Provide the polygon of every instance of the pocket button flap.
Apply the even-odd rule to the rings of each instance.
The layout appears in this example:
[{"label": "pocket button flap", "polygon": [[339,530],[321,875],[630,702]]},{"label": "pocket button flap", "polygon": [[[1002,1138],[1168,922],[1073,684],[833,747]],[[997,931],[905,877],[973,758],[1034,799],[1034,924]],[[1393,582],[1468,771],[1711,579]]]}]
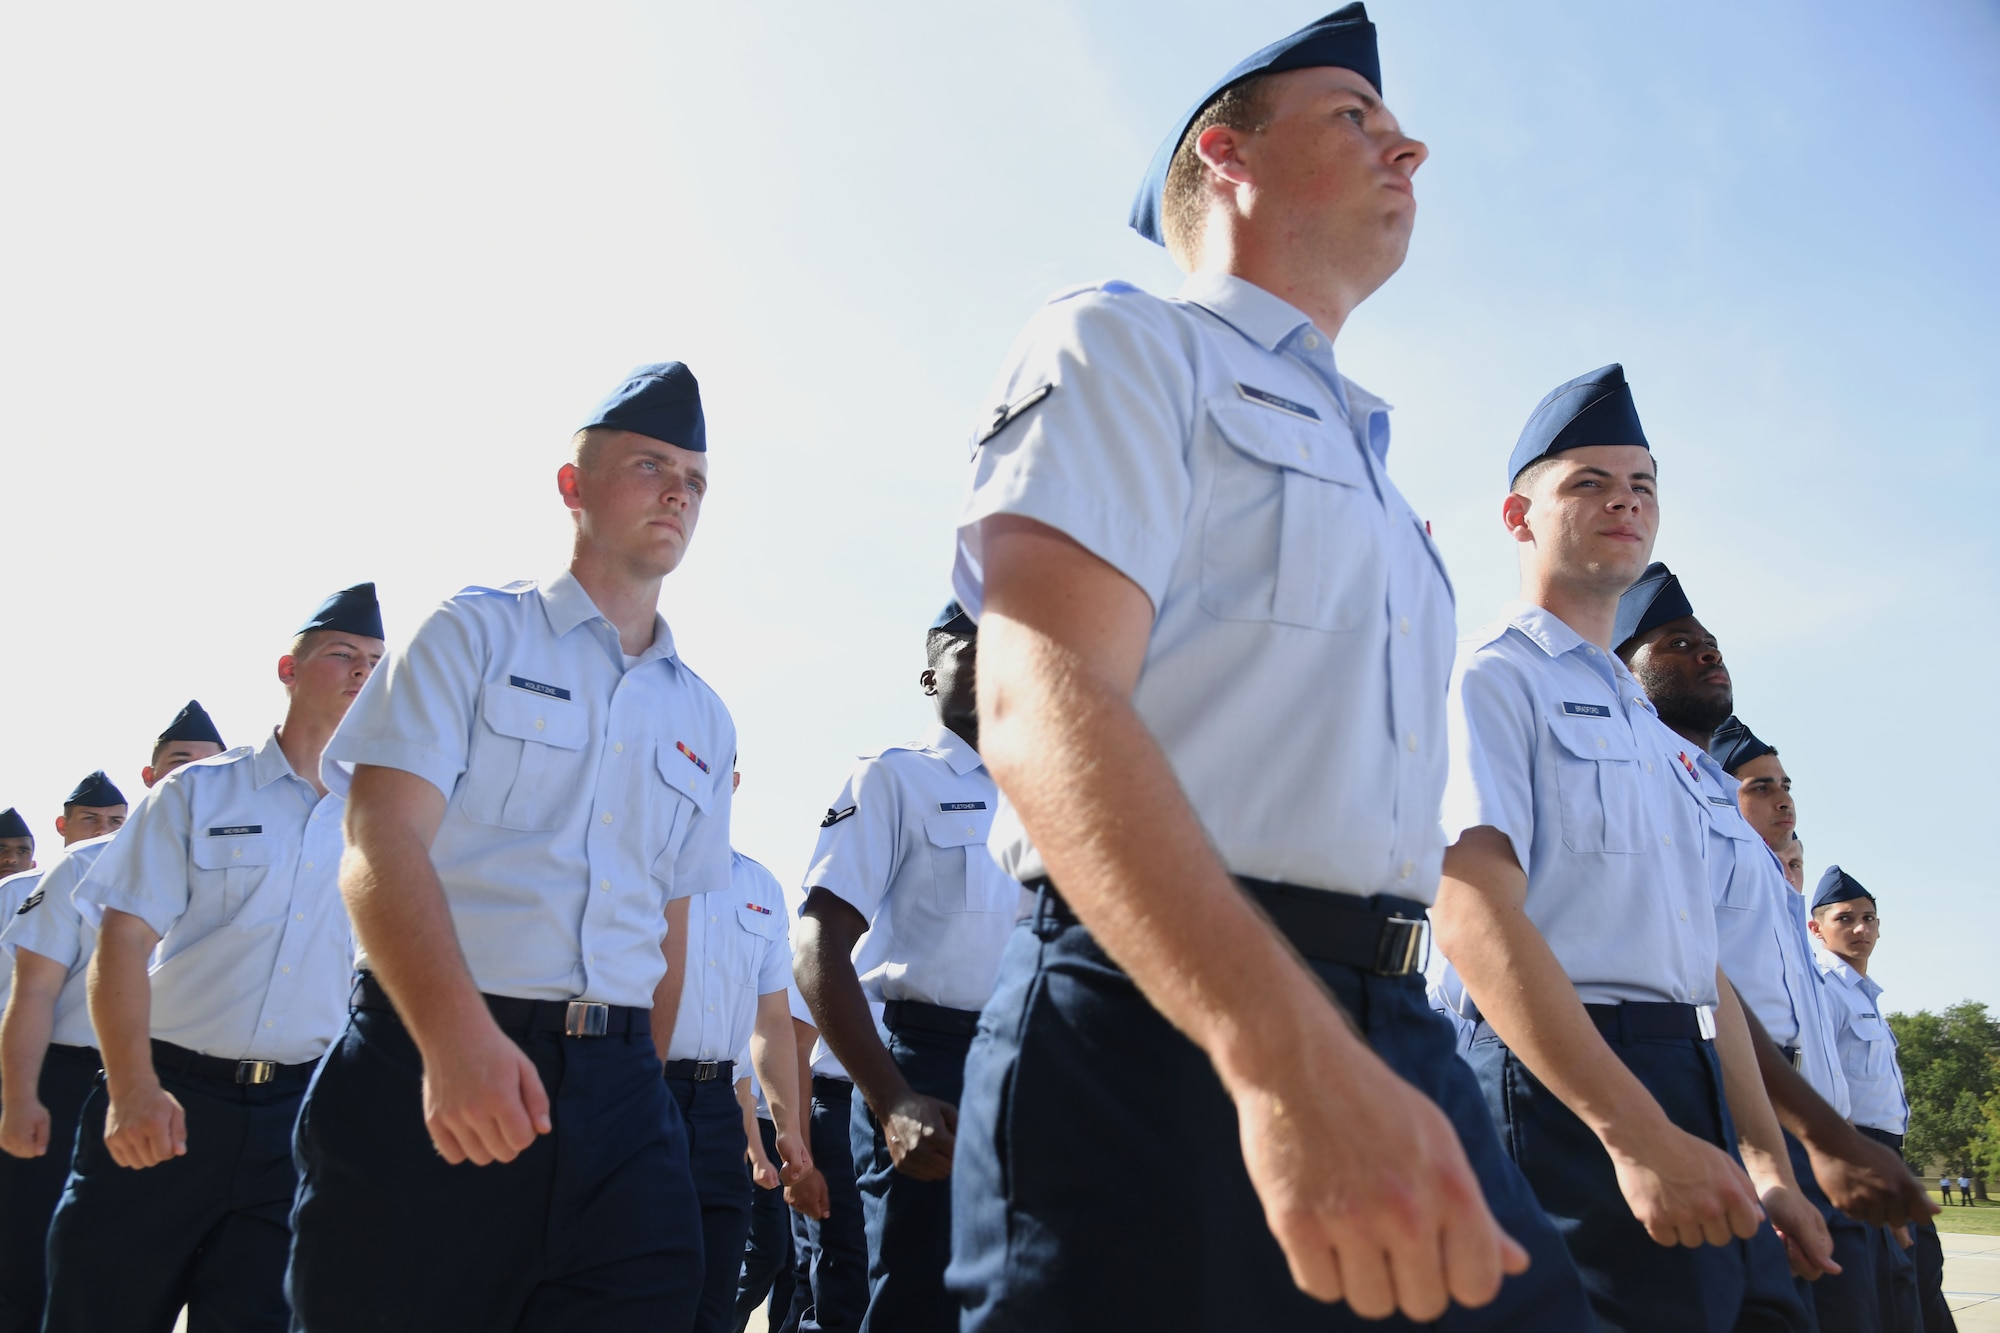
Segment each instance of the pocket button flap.
[{"label": "pocket button flap", "polygon": [[925,819],[926,834],[933,845],[942,848],[960,847],[983,844],[987,841],[992,815],[992,811],[970,811],[966,812],[948,812],[931,815]]},{"label": "pocket button flap", "polygon": [[1317,424],[1298,420],[1277,411],[1230,399],[1211,399],[1207,405],[1208,414],[1225,440],[1238,452],[1261,463],[1343,485],[1361,487],[1368,484],[1367,470],[1351,438],[1335,425]]},{"label": "pocket button flap", "polygon": [[533,741],[565,749],[580,749],[585,742],[586,720],[578,705],[570,701],[545,698],[501,683],[489,683],[482,693],[481,715],[486,724],[498,734],[527,741]]},{"label": "pocket button flap", "polygon": [[1561,716],[1552,716],[1546,719],[1552,734],[1563,749],[1576,758],[1597,761],[1635,761],[1639,757],[1616,720]]},{"label": "pocket button flap", "polygon": [[778,935],[780,925],[775,915],[775,909],[770,913],[761,913],[747,906],[738,906],[737,911],[737,919],[744,930],[770,940]]},{"label": "pocket button flap", "polygon": [[267,836],[197,836],[192,840],[191,858],[198,868],[212,870],[244,866],[265,866],[273,863],[276,855],[275,841]]},{"label": "pocket button flap", "polygon": [[667,785],[688,798],[699,809],[706,810],[709,787],[709,775],[702,772],[695,763],[671,741],[660,741],[656,747],[656,767],[660,777]]}]

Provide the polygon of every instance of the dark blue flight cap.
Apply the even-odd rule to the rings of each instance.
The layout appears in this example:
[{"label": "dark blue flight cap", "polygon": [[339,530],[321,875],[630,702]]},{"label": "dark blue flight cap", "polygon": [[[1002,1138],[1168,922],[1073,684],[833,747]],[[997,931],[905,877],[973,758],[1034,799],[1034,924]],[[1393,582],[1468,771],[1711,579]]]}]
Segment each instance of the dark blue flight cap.
[{"label": "dark blue flight cap", "polygon": [[[223,742],[210,716],[198,701],[190,700],[178,713],[165,731],[158,738],[155,744],[165,744],[172,741],[195,742],[209,742],[221,746]],[[368,637],[382,637],[377,634]]]},{"label": "dark blue flight cap", "polygon": [[331,630],[379,640],[385,638],[374,582],[354,585],[330,595],[295,633],[300,634],[318,630]]},{"label": "dark blue flight cap", "polygon": [[1714,731],[1708,746],[1708,752],[1718,765],[1733,776],[1746,764],[1764,755],[1777,753],[1776,747],[1764,743],[1735,716],[1731,715]]},{"label": "dark blue flight cap", "polygon": [[580,430],[602,427],[628,431],[696,452],[706,453],[705,424],[698,383],[690,370],[682,362],[670,361],[637,367],[597,408]]},{"label": "dark blue flight cap", "polygon": [[0,838],[33,838],[31,830],[16,808],[10,807],[0,813]]},{"label": "dark blue flight cap", "polygon": [[1618,605],[1612,639],[1615,648],[1620,652],[1633,639],[1669,622],[1693,615],[1693,611],[1678,579],[1663,562],[1654,562],[1621,597]]},{"label": "dark blue flight cap", "polygon": [[929,627],[931,631],[942,632],[961,637],[976,637],[977,625],[964,610],[958,600],[954,599],[948,602]]},{"label": "dark blue flight cap", "polygon": [[1537,460],[1569,449],[1594,446],[1635,445],[1650,450],[1620,363],[1613,363],[1562,384],[1545,396],[1533,411],[1508,461],[1507,483],[1510,487],[1524,469]]},{"label": "dark blue flight cap", "polygon": [[1875,896],[1850,875],[1845,872],[1837,865],[1830,865],[1823,874],[1818,884],[1811,909],[1815,911],[1826,905],[1844,902],[1864,897],[1875,903]]},{"label": "dark blue flight cap", "polygon": [[96,770],[81,780],[63,802],[65,807],[74,806],[93,808],[104,808],[127,804],[126,798],[102,770]]},{"label": "dark blue flight cap", "polygon": [[1129,224],[1138,233],[1157,244],[1165,244],[1162,223],[1163,194],[1171,162],[1191,124],[1229,86],[1254,75],[1280,73],[1303,68],[1339,67],[1361,74],[1380,95],[1382,84],[1375,28],[1361,3],[1352,3],[1263,48],[1236,65],[1206,91],[1182,117],[1173,133],[1164,140],[1155,154],[1132,207]]}]

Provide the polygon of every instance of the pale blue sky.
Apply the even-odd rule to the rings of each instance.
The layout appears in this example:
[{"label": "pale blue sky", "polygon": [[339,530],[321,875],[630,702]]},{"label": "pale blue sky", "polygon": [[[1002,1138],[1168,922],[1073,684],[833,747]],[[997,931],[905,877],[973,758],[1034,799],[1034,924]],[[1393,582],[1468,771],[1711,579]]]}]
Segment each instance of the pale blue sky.
[{"label": "pale blue sky", "polygon": [[[102,765],[135,794],[148,742],[190,694],[206,700],[231,740],[248,741],[282,709],[270,664],[322,593],[364,577],[380,582],[393,635],[458,586],[559,569],[567,533],[550,478],[579,415],[633,363],[678,356],[704,381],[716,486],[692,555],[665,597],[683,651],[737,714],[746,778],[736,841],[795,887],[822,811],[855,753],[921,733],[921,630],[943,598],[967,435],[1019,324],[1051,290],[1112,275],[1171,291],[1172,266],[1122,225],[1135,179],[1187,100],[1241,54],[1317,15],[1315,5],[1019,2],[1008,6],[679,4],[14,7],[0,23],[8,240],[0,265],[0,433],[7,505],[0,550],[12,589],[0,804],[20,804],[43,834],[74,779]],[[1660,546],[1731,657],[1742,712],[1793,767],[1813,871],[1836,859],[1880,893],[1889,929],[1877,969],[1896,1008],[2000,997],[1995,859],[1975,833],[1991,818],[2000,543],[1982,505],[1995,492],[2000,12],[1992,3],[1426,4],[1378,2],[1387,101],[1430,148],[1411,260],[1340,337],[1342,368],[1397,405],[1391,471],[1437,531],[1470,629],[1513,591],[1513,558],[1496,520],[1505,454],[1529,409],[1556,381],[1621,359],[1663,466]]]}]

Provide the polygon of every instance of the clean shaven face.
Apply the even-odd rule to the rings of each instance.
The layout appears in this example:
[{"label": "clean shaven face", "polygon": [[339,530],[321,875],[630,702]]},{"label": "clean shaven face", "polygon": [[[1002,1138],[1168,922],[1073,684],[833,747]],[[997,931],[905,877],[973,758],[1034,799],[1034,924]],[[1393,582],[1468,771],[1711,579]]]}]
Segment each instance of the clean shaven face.
[{"label": "clean shaven face", "polygon": [[1652,455],[1642,446],[1588,446],[1560,452],[1532,481],[1526,495],[1509,495],[1507,510],[1517,510],[1537,567],[1553,581],[1622,592],[1638,579],[1650,562],[1658,525],[1657,483]]},{"label": "clean shaven face", "polygon": [[1738,802],[1744,817],[1773,850],[1783,857],[1797,825],[1797,811],[1790,778],[1777,754],[1767,754],[1742,764],[1734,774],[1739,779]]},{"label": "clean shaven face", "polygon": [[580,536],[613,564],[636,578],[661,578],[673,571],[684,557],[698,522],[708,484],[707,455],[629,431],[605,431],[582,460],[565,465],[558,474],[565,501],[577,513]]}]

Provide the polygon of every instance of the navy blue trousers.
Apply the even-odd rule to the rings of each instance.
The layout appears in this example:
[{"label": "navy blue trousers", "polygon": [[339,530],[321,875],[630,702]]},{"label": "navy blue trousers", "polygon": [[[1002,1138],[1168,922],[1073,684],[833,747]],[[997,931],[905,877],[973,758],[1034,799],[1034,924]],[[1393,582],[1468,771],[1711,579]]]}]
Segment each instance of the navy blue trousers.
[{"label": "navy blue trousers", "polygon": [[1912,1263],[1924,1333],[1956,1333],[1956,1324],[1942,1291],[1944,1261],[1940,1239],[1934,1221],[1910,1227],[1913,1244],[1906,1254]]},{"label": "navy blue trousers", "polygon": [[[1146,1330],[1151,1333],[1403,1330],[1418,1327],[1404,1317],[1364,1321],[1344,1305],[1320,1304],[1297,1289],[1242,1163],[1236,1110],[1205,1055],[1160,1016],[1084,930],[1038,917],[1022,923],[1010,939],[968,1063],[954,1167],[954,1251],[948,1283],[964,1304],[966,1333]],[[1451,1118],[1495,1217],[1533,1256],[1529,1272],[1506,1281],[1496,1301],[1475,1311],[1454,1306],[1433,1327],[1455,1333],[1489,1330],[1583,1333],[1593,1327],[1583,1289],[1557,1234],[1501,1148],[1469,1070],[1456,1054],[1454,1032],[1427,1004],[1422,976],[1386,980],[1332,964],[1313,965],[1382,1058]]]},{"label": "navy blue trousers", "polygon": [[22,1160],[0,1152],[0,1333],[38,1333],[43,1319],[48,1232],[71,1167],[80,1115],[101,1066],[95,1049],[53,1043],[47,1049],[38,1085],[38,1097],[50,1116],[49,1146],[42,1157]]},{"label": "navy blue trousers", "polygon": [[[1621,1195],[1611,1159],[1595,1135],[1483,1025],[1467,1056],[1508,1149],[1570,1249],[1605,1333],[1808,1333],[1814,1325],[1791,1275],[1782,1242],[1766,1222],[1752,1239],[1693,1248],[1661,1245],[1650,1238]],[[1612,1048],[1653,1095],[1674,1125],[1736,1155],[1736,1134],[1723,1098],[1720,1066],[1711,1042],[1695,1039],[1608,1039]]]},{"label": "navy blue trousers", "polygon": [[101,1080],[89,1094],[80,1117],[72,1169],[48,1236],[49,1292],[44,1328],[51,1333],[167,1333],[186,1304],[191,1333],[284,1333],[289,1317],[283,1286],[295,1176],[290,1141],[305,1084],[301,1080],[250,1086],[182,1073],[162,1073],[161,1084],[185,1109],[187,1153],[150,1168],[132,1170],[114,1163],[102,1141],[108,1100]]},{"label": "navy blue trousers", "polygon": [[[767,1326],[771,1333],[788,1333],[797,1326],[793,1313],[795,1289],[793,1243],[789,1208],[784,1199],[782,1187],[767,1189],[756,1186],[753,1177],[751,1218],[748,1237],[743,1250],[735,1308],[734,1333],[741,1333],[758,1304],[767,1304]],[[765,1155],[775,1167],[779,1165],[776,1128],[772,1120],[759,1118],[758,1125]]]},{"label": "navy blue trousers", "polygon": [[507,1165],[447,1164],[436,1152],[422,1120],[420,1055],[405,1028],[391,1012],[357,1011],[313,1078],[298,1125],[299,1186],[288,1288],[297,1311],[296,1329],[312,1332],[538,1333],[588,1329],[596,1333],[682,1333],[690,1327],[702,1278],[701,1222],[688,1164],[687,1131],[668,1091],[649,1033],[572,1039],[552,1032],[517,1037],[551,1097],[553,1128]]},{"label": "navy blue trousers", "polygon": [[1799,1284],[1813,1304],[1820,1333],[1924,1333],[1910,1260],[1886,1229],[1861,1223],[1835,1208],[1818,1184],[1803,1145],[1787,1132],[1786,1141],[1793,1168],[1803,1192],[1823,1216],[1834,1242],[1834,1258],[1844,1271]]},{"label": "navy blue trousers", "polygon": [[665,1082],[687,1123],[690,1168],[701,1212],[704,1272],[693,1328],[696,1333],[729,1333],[734,1324],[734,1310],[746,1239],[750,1232],[754,1187],[748,1180],[745,1157],[747,1146],[741,1109],[729,1078],[700,1081],[670,1077]]},{"label": "navy blue trousers", "polygon": [[794,1212],[792,1220],[797,1292],[795,1307],[797,1333],[858,1333],[868,1300],[868,1253],[860,1195],[856,1184],[851,1129],[853,1084],[845,1079],[816,1075],[812,1081],[810,1152],[828,1187],[829,1216],[818,1220]]},{"label": "navy blue trousers", "polygon": [[[952,1254],[952,1190],[950,1181],[921,1181],[895,1170],[884,1133],[861,1097],[854,1097],[851,1114],[852,1149],[868,1254],[868,1300],[861,1333],[955,1333],[959,1325],[958,1303],[945,1289],[945,1271]],[[913,1091],[958,1105],[970,1038],[907,1027],[889,1032],[888,1049]]]}]

